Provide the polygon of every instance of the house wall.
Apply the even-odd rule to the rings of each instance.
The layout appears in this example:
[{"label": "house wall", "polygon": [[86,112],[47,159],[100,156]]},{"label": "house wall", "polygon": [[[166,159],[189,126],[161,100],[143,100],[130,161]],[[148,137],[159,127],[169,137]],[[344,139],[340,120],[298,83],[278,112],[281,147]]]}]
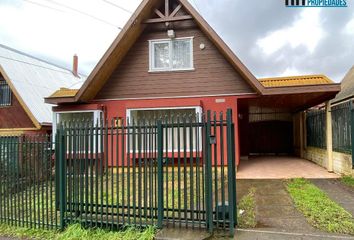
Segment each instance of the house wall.
[{"label": "house wall", "polygon": [[[337,152],[333,152],[333,171],[336,173],[346,175],[350,175],[354,176],[354,171],[352,168],[352,157],[350,154],[346,154]],[[304,152],[304,158],[314,162],[319,165],[325,168],[327,168],[328,164],[327,151],[326,149],[323,149],[311,147],[307,147]]]},{"label": "house wall", "polygon": [[[58,107],[55,108],[54,111],[76,111],[80,109],[85,110],[92,110],[100,108],[104,111],[105,118],[109,121],[113,118],[119,117],[123,119],[127,117],[127,109],[148,108],[165,108],[182,107],[201,106],[204,112],[209,110],[217,112],[225,112],[225,118],[227,109],[231,108],[233,112],[233,121],[235,124],[235,141],[236,163],[239,164],[240,154],[239,148],[238,127],[238,112],[237,103],[238,99],[245,97],[240,96],[229,96],[227,97],[207,97],[185,98],[154,99],[148,100],[120,100],[98,101],[93,102],[95,103],[88,104]],[[112,163],[110,158],[110,164],[115,166],[115,162]],[[219,158],[217,163],[220,164]]]},{"label": "house wall", "polygon": [[[166,30],[162,31],[153,30],[149,29],[144,32],[117,68],[104,86],[97,95],[95,99],[111,99],[169,97],[204,96],[224,94],[245,94],[254,93],[254,91],[249,85],[224,57],[202,31],[195,27],[191,28],[183,29],[176,29],[176,37],[194,37],[193,44],[194,66],[195,70],[187,71],[149,72],[149,40],[160,39],[167,39]],[[200,50],[200,44],[205,44],[205,50]]]},{"label": "house wall", "polygon": [[11,106],[4,107],[0,107],[0,130],[3,129],[26,128],[33,128],[35,127],[33,123],[13,93],[12,96],[12,102]]}]

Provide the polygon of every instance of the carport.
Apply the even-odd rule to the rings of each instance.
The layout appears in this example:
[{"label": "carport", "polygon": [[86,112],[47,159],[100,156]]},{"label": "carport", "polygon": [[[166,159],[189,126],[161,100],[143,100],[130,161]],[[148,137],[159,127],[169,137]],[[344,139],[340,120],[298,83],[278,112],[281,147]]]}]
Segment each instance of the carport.
[{"label": "carport", "polygon": [[[306,76],[275,78],[269,78],[260,80],[265,89],[262,95],[257,97],[239,100],[238,107],[240,150],[241,159],[239,168],[242,169],[242,165],[250,161],[268,161],[273,158],[264,158],[264,156],[287,156],[303,158],[303,152],[306,146],[306,109],[320,105],[327,106],[324,104],[334,97],[340,89],[340,85],[335,83],[323,75],[311,75]],[[281,160],[276,162],[281,165]]]}]

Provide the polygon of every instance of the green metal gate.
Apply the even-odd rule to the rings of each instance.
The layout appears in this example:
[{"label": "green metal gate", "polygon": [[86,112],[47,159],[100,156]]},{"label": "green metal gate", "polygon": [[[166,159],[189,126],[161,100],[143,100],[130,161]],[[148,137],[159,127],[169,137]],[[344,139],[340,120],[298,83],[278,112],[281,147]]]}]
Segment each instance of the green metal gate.
[{"label": "green metal gate", "polygon": [[130,119],[125,122],[121,119],[112,119],[112,121],[94,125],[90,122],[63,123],[58,129],[56,140],[56,168],[57,172],[56,185],[57,207],[60,212],[60,222],[62,226],[78,221],[88,226],[95,226],[117,228],[128,225],[141,226],[156,225],[160,228],[167,226],[207,228],[210,232],[214,229],[228,229],[233,235],[236,219],[235,147],[234,125],[232,121],[232,113],[229,109],[225,115],[208,112],[206,115],[162,116],[157,119]]}]

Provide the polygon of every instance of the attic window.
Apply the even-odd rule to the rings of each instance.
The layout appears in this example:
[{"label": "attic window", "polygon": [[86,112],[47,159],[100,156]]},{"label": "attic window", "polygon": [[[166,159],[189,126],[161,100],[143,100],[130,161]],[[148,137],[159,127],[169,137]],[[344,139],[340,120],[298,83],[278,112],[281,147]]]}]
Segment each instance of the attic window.
[{"label": "attic window", "polygon": [[193,38],[177,38],[179,39],[157,40],[151,40],[149,48],[150,48],[150,72],[159,71],[165,71],[188,70],[193,70]]},{"label": "attic window", "polygon": [[12,95],[11,90],[8,84],[4,81],[0,80],[0,107],[10,106],[11,104]]}]

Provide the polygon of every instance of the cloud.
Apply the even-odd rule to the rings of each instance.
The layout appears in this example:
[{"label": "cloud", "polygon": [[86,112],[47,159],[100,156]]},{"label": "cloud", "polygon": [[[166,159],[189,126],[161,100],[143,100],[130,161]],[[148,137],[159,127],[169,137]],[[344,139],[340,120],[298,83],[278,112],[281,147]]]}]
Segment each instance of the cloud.
[{"label": "cloud", "polygon": [[[269,77],[287,74],[325,74],[339,82],[354,63],[354,51],[353,30],[354,6],[338,9],[319,9],[285,8],[283,0],[248,0],[246,5],[243,0],[188,0],[198,8],[201,14],[244,63],[256,77]],[[80,70],[87,74],[92,70],[119,32],[117,28],[48,2],[53,0],[30,0],[57,8],[61,11],[53,10],[32,4],[22,0],[0,0],[0,43],[7,45],[57,63],[70,68],[73,54],[79,54]],[[119,26],[123,26],[129,17],[127,13],[101,0],[54,0],[72,7]],[[108,0],[133,11],[142,0]]]},{"label": "cloud", "polygon": [[354,15],[352,20],[347,23],[344,29],[344,33],[349,34],[354,34]]},{"label": "cloud", "polygon": [[298,18],[294,20],[294,21],[290,27],[285,28],[271,32],[266,36],[260,39],[256,42],[259,47],[262,48],[263,52],[268,55],[272,54],[284,47],[288,47],[295,48],[301,46],[305,46],[309,52],[313,53],[316,47],[325,34],[325,32],[322,27],[320,15],[321,11],[320,9],[305,9],[300,13]]}]

